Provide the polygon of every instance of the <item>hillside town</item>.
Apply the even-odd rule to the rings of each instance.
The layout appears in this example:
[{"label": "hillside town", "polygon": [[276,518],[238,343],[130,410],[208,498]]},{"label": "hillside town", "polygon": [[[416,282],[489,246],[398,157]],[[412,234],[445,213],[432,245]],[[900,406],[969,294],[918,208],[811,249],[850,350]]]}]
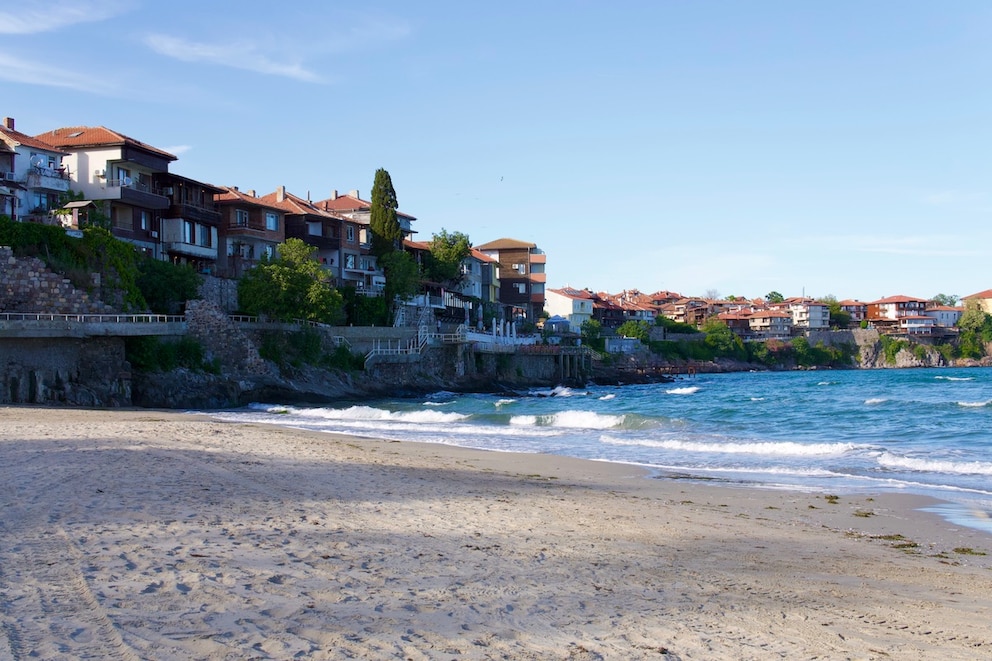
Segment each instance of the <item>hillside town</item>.
[{"label": "hillside town", "polygon": [[[62,225],[68,233],[77,232],[92,212],[109,218],[111,234],[154,259],[189,265],[201,274],[235,281],[264,259],[273,257],[286,239],[297,238],[308,244],[336,287],[350,287],[363,296],[383,296],[386,276],[371,251],[370,204],[357,190],[330,190],[316,199],[296,193],[281,184],[268,193],[198,181],[171,171],[179,157],[103,126],[59,127],[34,136],[17,131],[14,118],[4,117],[0,129],[0,213],[18,221]],[[951,337],[967,303],[992,313],[992,290],[942,300],[898,294],[873,301],[814,299],[773,294],[757,299],[695,297],[667,291],[646,294],[632,288],[616,294],[569,287],[547,288],[547,254],[532,242],[505,237],[474,245],[462,265],[462,276],[455,286],[424,282],[422,296],[440,322],[484,328],[495,322],[578,335],[589,321],[610,332],[631,321],[654,325],[659,317],[697,328],[716,317],[743,339],[783,339],[810,331],[841,327],[873,328],[888,335]],[[415,216],[398,211],[404,247],[420,264],[431,243],[416,239]]]}]

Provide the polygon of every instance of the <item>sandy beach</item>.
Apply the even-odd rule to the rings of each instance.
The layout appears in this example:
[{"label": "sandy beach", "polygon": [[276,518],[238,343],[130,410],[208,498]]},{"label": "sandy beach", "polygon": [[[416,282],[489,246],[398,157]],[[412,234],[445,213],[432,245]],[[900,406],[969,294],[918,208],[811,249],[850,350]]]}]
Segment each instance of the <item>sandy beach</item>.
[{"label": "sandy beach", "polygon": [[697,484],[671,476],[651,477],[636,467],[540,455],[485,452],[435,445],[390,442],[210,421],[208,417],[169,412],[1,408],[0,418],[0,659],[943,659],[992,659],[992,554],[992,536],[918,510],[927,502],[913,496],[813,494]]}]

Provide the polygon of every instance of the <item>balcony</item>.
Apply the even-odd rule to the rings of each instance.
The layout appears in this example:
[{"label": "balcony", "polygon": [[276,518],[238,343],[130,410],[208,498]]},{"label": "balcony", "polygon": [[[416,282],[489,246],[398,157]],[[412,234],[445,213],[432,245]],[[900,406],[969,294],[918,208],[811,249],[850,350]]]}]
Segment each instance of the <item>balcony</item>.
[{"label": "balcony", "polygon": [[[33,166],[27,171],[26,182],[27,188],[47,190],[57,192],[66,192],[69,190],[70,182],[68,175],[64,168],[50,168]],[[5,173],[11,175],[14,173]]]},{"label": "balcony", "polygon": [[212,226],[219,226],[222,218],[221,213],[215,209],[187,203],[171,204],[168,213],[170,216],[182,218],[190,221]]},{"label": "balcony", "polygon": [[110,179],[105,183],[106,196],[99,199],[121,200],[119,201],[148,209],[159,210],[169,209],[170,202],[169,198],[153,191],[149,186],[137,183],[129,179]]},{"label": "balcony", "polygon": [[164,244],[166,251],[172,254],[181,255],[202,259],[216,260],[218,256],[216,247],[209,247],[181,242],[172,242]]}]

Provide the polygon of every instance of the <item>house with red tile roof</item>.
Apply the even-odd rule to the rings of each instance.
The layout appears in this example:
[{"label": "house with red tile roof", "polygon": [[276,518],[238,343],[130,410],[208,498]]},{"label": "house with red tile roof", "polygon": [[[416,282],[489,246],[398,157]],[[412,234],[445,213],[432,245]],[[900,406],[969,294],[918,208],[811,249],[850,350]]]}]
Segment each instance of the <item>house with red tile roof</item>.
[{"label": "house with red tile roof", "polygon": [[790,337],[793,325],[793,315],[787,310],[758,309],[751,313],[748,318],[750,330],[754,336],[763,339],[784,339]]},{"label": "house with red tile roof", "polygon": [[[358,190],[352,190],[345,194],[339,194],[337,190],[332,190],[331,196],[327,199],[314,202],[315,206],[325,211],[333,212],[341,216],[347,217],[367,227],[370,223],[371,202],[361,199]],[[414,216],[397,210],[397,219],[403,232],[404,238],[411,238],[416,232],[412,227],[412,223],[417,220]]]},{"label": "house with red tile roof", "polygon": [[867,304],[867,317],[871,322],[882,321],[897,321],[904,316],[923,316],[929,300],[902,295],[897,295],[880,299]]},{"label": "house with red tile roof", "polygon": [[546,294],[545,308],[549,315],[561,317],[568,320],[569,330],[574,333],[581,333],[582,324],[593,319],[594,307],[596,296],[587,290],[565,287],[556,289],[547,289]]},{"label": "house with red tile roof", "polygon": [[274,204],[269,204],[257,197],[254,190],[241,191],[236,187],[226,187],[223,192],[214,195],[214,201],[221,216],[218,251],[219,257],[217,265],[218,275],[231,278],[240,278],[245,272],[258,264],[263,257],[277,257],[278,246],[285,241],[285,208]]},{"label": "house with red tile roof", "polygon": [[973,304],[978,305],[986,314],[992,314],[992,289],[988,289],[968,296],[962,297],[961,301],[967,306],[969,304]]},{"label": "house with red tile roof", "polygon": [[838,302],[838,304],[841,310],[848,313],[850,317],[852,325],[858,325],[867,318],[867,303],[856,300],[848,299]]},{"label": "house with red tile roof", "polygon": [[502,238],[474,247],[479,251],[497,262],[500,287],[499,294],[499,303],[502,309],[501,318],[507,320],[525,320],[535,324],[545,306],[546,256],[535,244],[510,238]]},{"label": "house with red tile roof", "polygon": [[70,176],[62,161],[68,153],[41,140],[16,131],[14,118],[4,117],[0,129],[0,214],[7,215],[16,220],[44,222],[55,222],[48,212],[58,208],[60,197],[70,189]]},{"label": "house with red tile roof", "polygon": [[81,191],[85,199],[96,202],[110,219],[112,232],[117,238],[132,243],[141,251],[156,258],[164,258],[159,235],[161,229],[160,220],[173,202],[155,183],[155,176],[169,173],[169,164],[177,160],[176,156],[105,127],[76,126],[59,128],[34,136],[39,140],[68,153],[62,162],[73,176],[72,189]]}]

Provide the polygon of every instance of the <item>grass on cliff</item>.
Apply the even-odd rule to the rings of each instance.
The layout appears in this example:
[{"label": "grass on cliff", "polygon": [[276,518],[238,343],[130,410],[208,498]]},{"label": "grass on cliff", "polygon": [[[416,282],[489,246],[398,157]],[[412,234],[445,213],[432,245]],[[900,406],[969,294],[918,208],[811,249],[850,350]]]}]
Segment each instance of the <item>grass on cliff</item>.
[{"label": "grass on cliff", "polygon": [[125,338],[125,356],[134,371],[149,373],[166,372],[181,368],[216,374],[220,373],[220,365],[218,360],[207,361],[202,345],[196,340],[187,336],[176,340],[166,340],[153,336]]},{"label": "grass on cliff", "polygon": [[334,369],[348,371],[364,371],[364,356],[353,352],[345,344],[328,349],[321,334],[317,331],[305,330],[300,332],[291,333],[277,332],[267,332],[262,334],[259,350],[260,356],[277,364],[282,368],[290,367],[299,368],[306,365],[327,369]]}]

